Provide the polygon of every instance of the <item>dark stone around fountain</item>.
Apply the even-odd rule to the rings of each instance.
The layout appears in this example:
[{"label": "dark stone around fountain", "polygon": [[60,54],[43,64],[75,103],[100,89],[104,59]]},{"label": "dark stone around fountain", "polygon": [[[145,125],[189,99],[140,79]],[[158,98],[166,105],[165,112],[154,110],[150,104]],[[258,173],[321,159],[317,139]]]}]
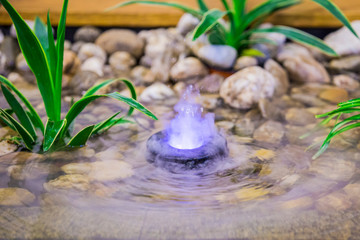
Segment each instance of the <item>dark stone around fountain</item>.
[{"label": "dark stone around fountain", "polygon": [[217,134],[209,141],[200,147],[193,149],[178,149],[171,146],[166,141],[167,137],[165,131],[161,131],[153,135],[148,139],[147,144],[147,161],[155,165],[155,166],[163,168],[175,173],[190,170],[198,170],[209,166],[220,160],[222,160],[228,156],[228,152],[227,143],[225,138],[219,134]]}]

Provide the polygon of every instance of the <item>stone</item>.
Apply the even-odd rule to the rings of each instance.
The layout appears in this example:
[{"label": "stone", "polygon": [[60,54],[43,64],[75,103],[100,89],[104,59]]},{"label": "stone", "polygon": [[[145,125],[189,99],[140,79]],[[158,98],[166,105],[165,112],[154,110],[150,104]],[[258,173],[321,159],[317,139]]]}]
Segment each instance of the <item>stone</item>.
[{"label": "stone", "polygon": [[219,104],[219,102],[220,96],[217,94],[202,94],[200,98],[199,102],[203,108],[210,110],[214,110]]},{"label": "stone", "polygon": [[138,36],[143,39],[146,43],[145,51],[145,55],[141,59],[141,65],[145,66],[150,67],[157,81],[166,82],[170,79],[170,70],[173,65],[177,62],[179,58],[182,58],[188,55],[189,50],[185,43],[183,36],[176,31],[172,31],[171,29],[154,29],[156,30],[141,31]]},{"label": "stone", "polygon": [[85,60],[81,66],[81,71],[93,72],[94,73],[100,77],[101,77],[104,75],[103,68],[103,64],[102,60],[96,57],[92,57],[86,60]]},{"label": "stone", "polygon": [[[353,33],[344,26],[338,30],[327,35],[324,39],[325,43],[333,49],[339,55],[343,56],[345,55],[360,54],[360,41],[357,37],[353,35]],[[355,21],[351,22],[351,24],[353,28],[358,35],[360,35],[360,20]],[[344,43],[344,39],[346,39],[346,44]]]},{"label": "stone", "polygon": [[176,95],[174,91],[169,87],[162,83],[157,82],[146,88],[142,93],[139,98],[139,100],[146,102],[157,101],[162,101],[167,99],[176,97]]},{"label": "stone", "polygon": [[195,87],[200,90],[201,93],[219,93],[220,89],[221,86],[224,81],[224,77],[218,74],[214,73],[204,77],[203,79],[195,83]]},{"label": "stone", "polygon": [[4,35],[3,31],[1,29],[0,32],[0,45],[3,41],[5,36]]},{"label": "stone", "polygon": [[[22,181],[38,179],[46,179],[47,176],[56,173],[57,168],[49,164],[32,161],[27,161],[26,165],[13,165],[8,167],[7,172],[8,170],[8,175],[13,179],[17,180],[18,181]],[[29,159],[35,159],[31,157],[30,157]]]},{"label": "stone", "polygon": [[133,65],[134,66],[136,64],[136,60],[130,53],[122,51],[117,51],[111,55],[109,59],[109,63],[112,69],[116,71],[129,71]]},{"label": "stone", "polygon": [[256,150],[255,153],[250,156],[250,158],[256,158],[262,161],[268,161],[272,159],[276,156],[276,154],[273,150],[265,149],[258,149],[260,150]]},{"label": "stone", "polygon": [[256,141],[269,143],[276,144],[280,144],[285,134],[285,131],[281,123],[270,120],[263,124],[258,128],[255,131],[253,137]]},{"label": "stone", "polygon": [[242,188],[239,190],[235,192],[235,196],[239,199],[243,201],[248,201],[256,199],[263,198],[269,193],[269,190],[264,188],[254,187],[250,187],[246,188]]},{"label": "stone", "polygon": [[179,20],[177,24],[176,29],[181,35],[185,36],[193,30],[195,29],[195,28],[199,23],[200,22],[198,18],[195,17],[189,13],[184,13]]},{"label": "stone", "polygon": [[216,122],[216,125],[219,130],[220,131],[224,131],[228,133],[230,133],[234,128],[235,124],[233,122],[227,121],[220,121]]},{"label": "stone", "polygon": [[324,107],[328,105],[326,102],[320,99],[315,96],[313,96],[306,94],[299,93],[295,94],[291,94],[291,98],[307,106],[312,107]]},{"label": "stone", "polygon": [[237,50],[234,48],[230,46],[224,45],[205,45],[198,50],[197,56],[203,61],[207,64],[211,66],[211,67],[223,69],[228,69],[232,68],[235,62],[237,55]]},{"label": "stone", "polygon": [[0,74],[2,75],[6,75],[10,69],[8,68],[7,63],[7,59],[4,53],[0,51]]},{"label": "stone", "polygon": [[66,191],[72,190],[79,191],[86,191],[90,189],[90,182],[89,177],[81,174],[70,174],[68,175],[63,175],[58,177],[58,178],[51,180],[48,182],[43,184],[44,188],[47,192]]},{"label": "stone", "polygon": [[79,58],[81,62],[85,62],[86,60],[91,58],[94,57],[99,58],[97,59],[101,60],[102,64],[105,64],[107,58],[106,57],[106,53],[102,48],[95,44],[91,43],[84,43],[80,48],[78,54],[78,58]]},{"label": "stone", "polygon": [[255,125],[250,119],[246,118],[241,118],[240,120],[236,121],[234,129],[234,133],[239,136],[251,137],[252,136],[255,129]]},{"label": "stone", "polygon": [[21,53],[20,52],[16,58],[16,69],[21,72],[23,73],[26,72],[31,72],[31,71],[27,63],[23,54]]},{"label": "stone", "polygon": [[325,154],[323,154],[311,164],[310,171],[313,172],[317,173],[324,177],[324,178],[336,181],[348,181],[354,175],[356,168],[355,163],[353,162],[347,161],[338,157],[336,158],[335,156],[328,158],[330,157]]},{"label": "stone", "polygon": [[131,165],[125,162],[116,160],[107,160],[105,161],[101,161],[93,162],[91,165],[91,170],[88,175],[91,181],[97,181],[104,182],[120,180],[126,178],[127,178],[133,175],[133,171]]},{"label": "stone", "polygon": [[280,121],[283,120],[282,112],[281,109],[276,106],[271,102],[267,99],[263,98],[259,100],[258,107],[260,111],[263,118],[276,121]]},{"label": "stone", "polygon": [[226,103],[235,108],[244,109],[250,109],[253,105],[258,103],[261,98],[270,98],[274,95],[276,81],[272,75],[268,72],[260,67],[254,66],[239,71],[227,78],[221,86],[220,90],[220,94]]},{"label": "stone", "polygon": [[304,108],[291,108],[285,111],[285,119],[289,124],[294,125],[302,126],[317,122],[316,121],[315,116]]},{"label": "stone", "polygon": [[135,83],[150,84],[154,82],[155,82],[155,76],[151,70],[151,69],[140,65],[135,67],[131,70],[130,75],[131,78]]},{"label": "stone", "polygon": [[7,138],[5,137],[15,136],[17,134],[14,130],[7,126],[3,127],[0,127],[0,139]]},{"label": "stone", "polygon": [[182,96],[186,89],[188,85],[187,83],[183,82],[178,82],[174,84],[173,89],[175,91],[178,96]]},{"label": "stone", "polygon": [[343,189],[343,190],[347,195],[349,199],[355,203],[358,207],[360,203],[359,200],[360,188],[360,184],[358,183],[349,183],[351,184],[347,184]]},{"label": "stone", "polygon": [[333,192],[335,193],[330,193],[330,194],[320,198],[316,201],[316,208],[322,212],[326,213],[336,211],[343,211],[351,207],[352,203],[351,202],[347,197],[346,194],[339,192]]},{"label": "stone", "polygon": [[105,50],[107,54],[111,55],[115,52],[119,51],[123,51],[128,52],[137,58],[143,53],[144,43],[137,35],[134,31],[122,29],[111,29],[106,31],[105,31],[96,39],[95,43]]},{"label": "stone", "polygon": [[19,146],[10,142],[11,141],[4,140],[0,140],[0,156],[1,156],[14,152],[18,149]]},{"label": "stone", "polygon": [[74,35],[74,40],[76,41],[91,42],[95,42],[95,41],[99,36],[101,34],[101,30],[95,27],[91,26],[85,26],[77,29]]},{"label": "stone", "polygon": [[72,42],[68,40],[65,40],[64,43],[64,50],[71,50],[72,46]]},{"label": "stone", "polygon": [[35,195],[28,191],[28,190],[21,188],[0,188],[0,205],[3,206],[28,206],[32,204],[35,200],[36,199]]},{"label": "stone", "polygon": [[181,59],[175,64],[174,64],[170,70],[170,75],[173,80],[178,81],[194,79],[197,79],[203,77],[208,74],[208,70],[206,66],[198,59],[194,57],[186,57],[188,58]]},{"label": "stone", "polygon": [[6,61],[5,62],[5,67],[11,69],[15,67],[16,65],[16,59],[19,53],[20,53],[20,49],[16,40],[16,39],[13,38],[9,36],[5,36],[5,37],[1,45],[0,46],[0,51],[4,57]]},{"label": "stone", "polygon": [[334,85],[340,88],[342,88],[350,92],[356,91],[359,88],[360,84],[358,81],[347,75],[341,74],[342,75],[337,75],[333,77],[333,81]]},{"label": "stone", "polygon": [[71,50],[76,53],[78,53],[82,46],[83,45],[87,42],[79,41],[78,41],[73,44],[72,45],[70,50]]},{"label": "stone", "polygon": [[276,58],[277,58],[278,61],[283,62],[287,59],[296,57],[311,58],[312,58],[312,56],[309,50],[305,47],[295,43],[287,43],[279,52]]},{"label": "stone", "polygon": [[75,74],[71,81],[70,80],[69,88],[73,94],[80,95],[82,94],[82,92],[87,90],[91,87],[98,81],[99,77],[97,74],[91,71],[79,71],[79,72]]},{"label": "stone", "polygon": [[291,79],[296,82],[303,83],[311,82],[320,83],[330,83],[330,78],[328,73],[322,64],[317,61],[312,57],[307,57],[295,56],[287,59],[282,63],[288,72]]},{"label": "stone", "polygon": [[281,96],[287,93],[288,90],[290,85],[287,73],[281,66],[280,64],[279,64],[275,61],[271,59],[270,59],[266,61],[264,65],[264,69],[271,73],[276,81],[274,96]]},{"label": "stone", "polygon": [[251,56],[240,56],[236,61],[234,66],[234,70],[236,71],[249,67],[253,66],[257,66],[258,64],[258,62],[256,58]]},{"label": "stone", "polygon": [[339,88],[334,88],[326,90],[322,91],[319,95],[319,98],[327,101],[331,103],[335,103],[335,104],[346,101],[349,99],[348,93],[345,89]]},{"label": "stone", "polygon": [[17,72],[10,72],[7,77],[7,79],[11,82],[16,86],[18,86],[22,84],[26,84],[27,83],[25,79],[22,75]]},{"label": "stone", "polygon": [[210,45],[210,43],[206,34],[201,35],[201,36],[194,41],[193,40],[193,35],[190,33],[186,35],[185,40],[186,46],[191,49],[191,52],[196,56],[198,56],[198,53],[199,51],[203,46]]},{"label": "stone", "polygon": [[66,50],[64,51],[63,64],[63,73],[73,75],[79,70],[81,63],[75,52],[74,52],[70,50]]},{"label": "stone", "polygon": [[112,147],[113,148],[108,148],[107,150],[97,153],[95,156],[97,159],[102,161],[107,160],[105,161],[112,160],[116,160],[123,159],[124,157],[120,151],[116,148]]},{"label": "stone", "polygon": [[360,72],[360,56],[358,55],[354,55],[352,56],[348,56],[337,59],[330,61],[329,66],[331,68],[339,71],[344,70],[356,72]]}]

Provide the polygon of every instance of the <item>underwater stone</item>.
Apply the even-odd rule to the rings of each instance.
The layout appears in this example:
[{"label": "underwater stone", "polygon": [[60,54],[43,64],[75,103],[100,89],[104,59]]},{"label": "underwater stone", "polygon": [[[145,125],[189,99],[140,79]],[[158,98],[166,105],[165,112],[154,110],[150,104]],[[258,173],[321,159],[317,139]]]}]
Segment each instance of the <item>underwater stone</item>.
[{"label": "underwater stone", "polygon": [[166,141],[168,137],[165,132],[158,132],[150,137],[147,142],[147,161],[154,164],[155,166],[163,168],[171,172],[177,173],[190,170],[199,170],[210,166],[216,162],[224,159],[228,154],[227,143],[225,138],[219,134],[217,134],[211,138],[211,140],[199,147],[194,149],[178,149],[170,146]]},{"label": "underwater stone", "polygon": [[25,189],[19,188],[0,188],[0,205],[5,206],[26,206],[34,202],[35,198],[36,198],[34,194]]}]

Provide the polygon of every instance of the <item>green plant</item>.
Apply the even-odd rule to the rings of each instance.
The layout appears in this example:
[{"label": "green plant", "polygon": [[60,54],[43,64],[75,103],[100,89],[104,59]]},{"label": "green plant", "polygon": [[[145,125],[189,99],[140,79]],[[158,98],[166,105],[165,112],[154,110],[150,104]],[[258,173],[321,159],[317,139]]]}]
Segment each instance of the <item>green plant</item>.
[{"label": "green plant", "polygon": [[[354,128],[360,127],[360,98],[358,98],[343,102],[338,104],[338,108],[332,111],[316,116],[318,118],[322,118],[326,117],[314,130],[318,129],[322,126],[328,124],[332,119],[337,118],[337,122],[323,142],[320,148],[317,152],[312,158],[316,158],[320,156],[328,147],[332,139],[339,134],[344,133],[342,132],[348,131]],[[339,122],[339,120],[343,114],[351,114],[352,116],[346,118]],[[304,138],[310,134],[307,134],[303,136]]]},{"label": "green plant", "polygon": [[[215,44],[223,44],[231,46],[237,49],[241,55],[257,55],[262,53],[255,49],[251,49],[251,46],[258,43],[264,43],[277,44],[270,40],[265,38],[250,38],[253,33],[266,33],[275,32],[283,34],[290,39],[308,45],[315,47],[330,55],[336,55],[336,53],[320,39],[297,29],[284,26],[275,26],[268,28],[258,28],[259,25],[269,16],[276,11],[296,5],[302,2],[302,0],[268,0],[248,12],[245,11],[246,4],[247,0],[232,0],[232,5],[229,4],[227,0],[221,0],[225,10],[224,12],[218,9],[209,9],[203,0],[197,0],[199,8],[198,10],[176,3],[137,0],[133,0],[118,4],[108,9],[109,10],[137,3],[157,5],[174,7],[183,11],[191,14],[201,20],[193,32],[193,41],[207,32],[210,43]],[[345,16],[335,4],[330,0],[312,0],[326,9],[338,19],[357,36],[351,25]],[[226,15],[228,21],[222,21]]]},{"label": "green plant", "polygon": [[[90,136],[103,132],[115,125],[128,122],[124,117],[116,118],[121,112],[116,113],[112,116],[102,122],[84,128],[72,137],[72,127],[76,118],[88,104],[99,98],[108,97],[124,102],[130,106],[127,116],[131,115],[135,108],[136,109],[156,120],[154,115],[137,101],[134,87],[130,81],[123,79],[119,79],[124,82],[131,92],[132,98],[125,97],[116,92],[105,94],[95,94],[98,90],[118,80],[114,79],[105,81],[98,85],[92,87],[84,94],[80,100],[72,104],[65,117],[61,120],[61,102],[62,80],[63,60],[66,16],[68,0],[64,0],[63,7],[57,31],[57,43],[55,43],[49,16],[49,12],[47,15],[47,25],[41,22],[40,18],[36,18],[34,31],[32,31],[19,14],[7,0],[0,0],[0,2],[9,14],[16,28],[18,40],[21,50],[30,68],[36,77],[38,88],[40,92],[44,103],[47,116],[47,121],[45,127],[40,117],[32,105],[27,99],[9,80],[0,75],[0,81],[2,92],[11,109],[0,109],[0,119],[7,125],[18,133],[21,141],[27,149],[35,151],[35,146],[41,146],[40,151],[45,152],[58,149],[66,146],[75,147],[79,147],[85,145]],[[18,120],[13,117],[14,113]]]}]

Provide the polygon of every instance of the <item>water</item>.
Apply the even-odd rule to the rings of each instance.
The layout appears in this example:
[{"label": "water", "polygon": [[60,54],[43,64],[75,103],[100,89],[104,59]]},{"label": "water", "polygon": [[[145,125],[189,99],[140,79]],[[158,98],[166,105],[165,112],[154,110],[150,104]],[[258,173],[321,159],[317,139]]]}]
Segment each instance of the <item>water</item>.
[{"label": "water", "polygon": [[[348,238],[357,239],[360,234],[360,200],[359,153],[355,147],[341,148],[335,145],[317,160],[311,160],[312,152],[303,152],[310,142],[292,143],[288,129],[286,139],[280,145],[252,142],[248,138],[236,136],[230,131],[227,135],[230,157],[216,168],[201,175],[173,174],[153,166],[145,161],[146,141],[150,136],[164,127],[160,122],[154,122],[138,114],[134,118],[140,125],[128,125],[112,129],[109,133],[92,139],[86,148],[42,156],[29,153],[20,153],[0,157],[0,188],[15,187],[25,189],[34,194],[36,198],[32,202],[23,196],[23,203],[18,206],[0,205],[0,238],[75,239],[277,239],[341,239]],[[98,120],[120,109],[116,102],[105,100],[93,105],[82,114],[77,123],[77,129]],[[223,120],[234,119],[234,115],[241,117],[243,113],[229,109],[216,109],[216,117]],[[148,106],[160,117],[172,112],[173,106],[164,104]],[[4,200],[4,196],[0,196],[0,201]]]},{"label": "water", "polygon": [[200,96],[199,91],[195,89],[191,84],[185,91],[180,101],[176,104],[174,108],[177,113],[176,117],[172,119],[169,125],[166,130],[169,137],[168,142],[172,147],[180,149],[192,149],[200,147],[210,140],[216,133],[213,113],[208,113],[203,116],[203,109],[200,104],[196,103],[196,98]]}]

